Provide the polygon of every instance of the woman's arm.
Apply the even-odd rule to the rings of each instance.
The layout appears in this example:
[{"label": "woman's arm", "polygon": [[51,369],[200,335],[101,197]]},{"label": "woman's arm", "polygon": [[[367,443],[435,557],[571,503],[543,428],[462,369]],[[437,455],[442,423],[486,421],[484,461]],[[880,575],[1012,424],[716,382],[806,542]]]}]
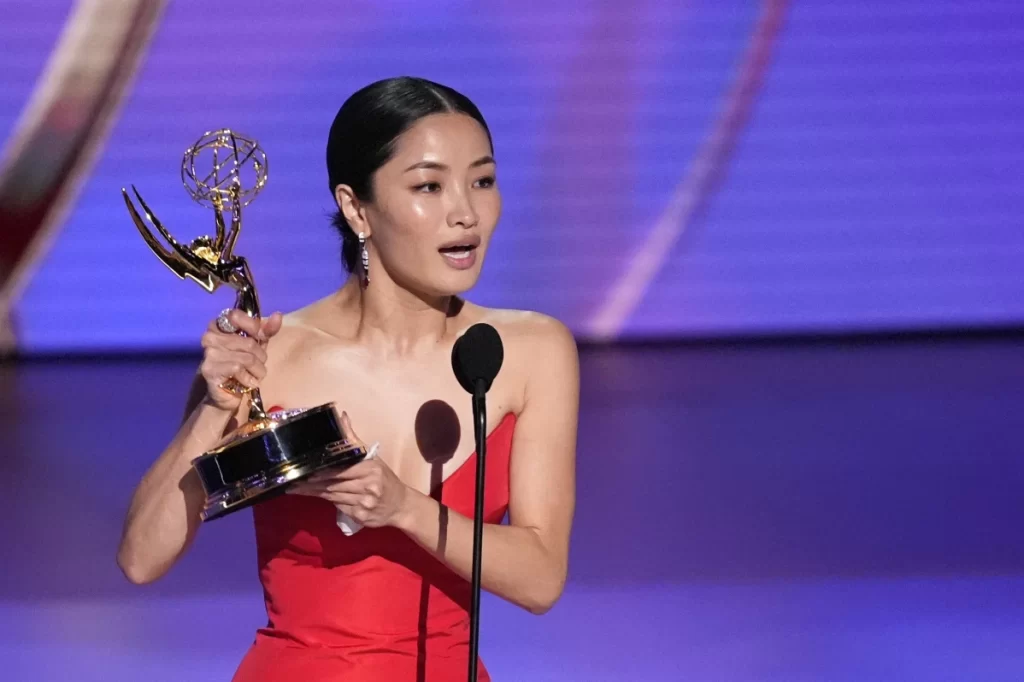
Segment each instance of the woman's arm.
[{"label": "woman's arm", "polygon": [[[539,361],[528,365],[524,403],[516,423],[510,467],[509,526],[485,524],[483,532],[481,587],[536,614],[545,613],[561,595],[566,580],[570,531],[575,507],[575,463],[579,392],[578,358],[574,339],[564,325],[543,317],[529,328],[524,356]],[[294,494],[315,495],[329,500],[349,516],[369,527],[396,526],[466,580],[472,579],[473,520],[439,505],[435,500],[404,485],[382,460],[375,457],[343,471],[316,476],[288,491]]]},{"label": "woman's arm", "polygon": [[202,376],[197,376],[190,393],[185,419],[176,436],[147,472],[133,494],[125,522],[116,561],[127,579],[136,584],[149,583],[164,575],[190,546],[201,522],[200,514],[205,498],[200,481],[191,464],[194,459],[216,446],[233,421],[233,414],[202,400],[207,388]]},{"label": "woman's arm", "polygon": [[256,387],[266,376],[267,353],[262,345],[281,330],[282,316],[278,313],[263,319],[250,318],[240,310],[232,310],[227,317],[232,325],[246,333],[246,337],[221,331],[214,320],[202,337],[204,358],[189,394],[184,422],[171,442],[145,475],[135,491],[129,507],[117,556],[118,565],[129,580],[137,584],[152,582],[165,574],[189,547],[201,523],[200,515],[205,499],[201,483],[191,464],[193,460],[218,445],[227,433],[243,420],[248,401],[219,387],[229,378],[250,387]]},{"label": "woman's arm", "polygon": [[[575,465],[579,391],[578,361],[575,343],[569,331],[556,322],[545,320],[534,333],[528,356],[542,360],[530,366],[524,405],[516,423],[510,467],[509,526],[485,524],[483,535],[481,578],[482,587],[536,614],[546,613],[562,594],[567,574],[569,539],[575,504]],[[412,490],[405,510],[396,525],[467,581],[472,573],[473,519],[443,508],[434,499]]]}]

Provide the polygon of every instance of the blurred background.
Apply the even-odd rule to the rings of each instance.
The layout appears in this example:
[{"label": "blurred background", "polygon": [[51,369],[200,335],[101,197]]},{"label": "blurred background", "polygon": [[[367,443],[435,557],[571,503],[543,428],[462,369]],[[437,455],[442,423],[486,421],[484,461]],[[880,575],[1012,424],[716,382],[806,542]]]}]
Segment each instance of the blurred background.
[{"label": "blurred background", "polygon": [[1024,553],[1020,539],[1024,472],[1017,440],[1024,387],[1024,6],[1019,1],[601,0],[258,2],[0,0],[0,363],[1,489],[9,511],[0,536],[7,548],[0,590],[0,678],[14,680],[229,679],[264,615],[247,512],[208,526],[187,558],[156,586],[131,587],[119,576],[113,557],[130,490],[176,429],[203,328],[233,297],[178,280],[151,254],[131,222],[119,192],[132,184],[179,241],[213,232],[212,214],[189,199],[179,177],[183,151],[209,129],[230,127],[258,140],[269,158],[269,186],[246,211],[237,251],[250,259],[265,310],[295,309],[339,287],[343,277],[324,160],[327,131],[340,104],[355,90],[379,78],[415,74],[451,85],[477,102],[493,130],[505,211],[474,299],[481,304],[543,311],[568,323],[580,341],[583,371],[578,508],[569,588],[558,608],[539,620],[490,597],[484,603],[481,651],[496,680],[1024,680]]}]

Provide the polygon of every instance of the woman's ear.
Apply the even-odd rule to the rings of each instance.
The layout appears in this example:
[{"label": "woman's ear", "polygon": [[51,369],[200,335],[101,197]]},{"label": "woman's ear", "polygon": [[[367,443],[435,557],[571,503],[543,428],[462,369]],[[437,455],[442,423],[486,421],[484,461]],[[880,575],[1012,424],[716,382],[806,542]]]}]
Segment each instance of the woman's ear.
[{"label": "woman's ear", "polygon": [[366,237],[370,237],[370,229],[365,214],[365,208],[353,191],[350,186],[342,184],[335,188],[335,198],[338,206],[350,228],[357,234],[364,233]]}]

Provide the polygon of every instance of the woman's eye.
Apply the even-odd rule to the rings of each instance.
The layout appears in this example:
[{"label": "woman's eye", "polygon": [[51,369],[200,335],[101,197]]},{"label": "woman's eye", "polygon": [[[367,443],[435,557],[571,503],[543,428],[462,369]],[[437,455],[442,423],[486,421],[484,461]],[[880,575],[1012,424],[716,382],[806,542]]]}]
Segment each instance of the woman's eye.
[{"label": "woman's eye", "polygon": [[414,190],[421,192],[432,193],[440,190],[440,184],[435,182],[428,182],[430,183],[425,183],[415,186]]},{"label": "woman's eye", "polygon": [[477,186],[484,188],[488,188],[493,187],[496,181],[493,176],[487,176],[477,181]]}]

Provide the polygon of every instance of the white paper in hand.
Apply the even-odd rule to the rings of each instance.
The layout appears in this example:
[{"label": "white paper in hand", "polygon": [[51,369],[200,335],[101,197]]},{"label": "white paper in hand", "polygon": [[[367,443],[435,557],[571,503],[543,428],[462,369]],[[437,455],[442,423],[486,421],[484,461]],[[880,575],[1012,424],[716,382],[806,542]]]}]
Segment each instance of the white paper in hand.
[{"label": "white paper in hand", "polygon": [[[337,510],[337,525],[346,536],[350,536],[362,529],[362,525],[340,510]],[[364,459],[371,459],[375,457],[378,449],[379,443],[373,443]]]}]

